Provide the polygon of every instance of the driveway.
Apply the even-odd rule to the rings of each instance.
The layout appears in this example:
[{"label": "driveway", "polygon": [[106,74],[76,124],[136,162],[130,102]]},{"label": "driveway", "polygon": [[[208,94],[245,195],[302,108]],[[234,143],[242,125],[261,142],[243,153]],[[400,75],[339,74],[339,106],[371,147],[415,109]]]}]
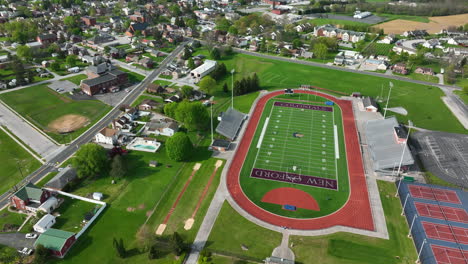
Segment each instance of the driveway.
[{"label": "driveway", "polygon": [[25,248],[23,247],[32,248],[36,239],[26,239],[24,233],[4,233],[0,234],[0,244],[8,246],[13,248],[20,249]]}]

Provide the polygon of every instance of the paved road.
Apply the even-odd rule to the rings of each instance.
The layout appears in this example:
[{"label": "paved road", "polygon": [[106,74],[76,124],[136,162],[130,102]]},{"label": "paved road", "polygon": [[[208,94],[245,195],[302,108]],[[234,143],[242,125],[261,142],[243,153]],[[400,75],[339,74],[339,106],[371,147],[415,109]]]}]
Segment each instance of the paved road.
[{"label": "paved road", "polygon": [[3,233],[1,234],[0,235],[0,244],[8,246],[13,248],[20,249],[25,248],[23,247],[32,248],[35,241],[35,239],[26,239],[24,233]]},{"label": "paved road", "polygon": [[[104,117],[88,130],[70,144],[47,163],[31,174],[26,177],[23,181],[29,181],[36,182],[47,174],[56,168],[50,164],[61,163],[74,154],[80,146],[91,141],[95,134],[108,125],[113,119],[117,118],[120,113],[119,107],[115,107]],[[166,58],[157,69],[153,70],[138,86],[129,93],[127,97],[122,100],[121,104],[126,104],[130,105],[145,89],[148,84],[160,74],[167,64],[175,58],[177,54],[181,52],[187,42],[181,44],[170,54]],[[11,193],[7,192],[0,196],[0,209],[9,203],[7,199]]]},{"label": "paved road", "polygon": [[42,157],[46,158],[56,152],[59,147],[42,134],[32,127],[21,118],[11,111],[5,106],[0,102],[0,124],[5,126],[14,134],[19,138],[27,145]]}]

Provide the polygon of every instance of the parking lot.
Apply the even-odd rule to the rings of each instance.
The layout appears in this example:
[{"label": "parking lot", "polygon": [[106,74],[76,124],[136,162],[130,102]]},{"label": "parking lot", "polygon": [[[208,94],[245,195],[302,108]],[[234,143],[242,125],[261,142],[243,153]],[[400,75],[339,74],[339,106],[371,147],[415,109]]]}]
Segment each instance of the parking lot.
[{"label": "parking lot", "polygon": [[77,85],[67,80],[63,81],[57,80],[59,81],[55,81],[48,85],[48,87],[57,92],[62,93],[68,93],[79,87]]}]

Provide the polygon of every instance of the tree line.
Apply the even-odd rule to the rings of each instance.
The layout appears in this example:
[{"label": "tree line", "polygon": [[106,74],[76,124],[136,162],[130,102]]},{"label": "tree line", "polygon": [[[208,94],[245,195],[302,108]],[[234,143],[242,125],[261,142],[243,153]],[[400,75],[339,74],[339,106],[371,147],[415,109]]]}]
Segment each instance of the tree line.
[{"label": "tree line", "polygon": [[234,95],[238,96],[252,92],[258,91],[260,88],[260,82],[258,77],[256,73],[255,73],[251,76],[245,77],[240,80],[236,80],[234,83],[233,91]]}]

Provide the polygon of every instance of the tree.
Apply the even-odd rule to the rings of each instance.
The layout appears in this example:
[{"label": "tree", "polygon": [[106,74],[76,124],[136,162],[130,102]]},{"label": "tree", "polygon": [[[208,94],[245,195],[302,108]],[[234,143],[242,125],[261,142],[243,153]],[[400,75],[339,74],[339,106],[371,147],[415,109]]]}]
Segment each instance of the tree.
[{"label": "tree", "polygon": [[70,28],[74,28],[78,26],[79,26],[78,17],[74,16],[66,16],[63,21],[64,24]]},{"label": "tree", "polygon": [[216,29],[221,30],[219,31],[227,32],[229,29],[231,25],[230,21],[223,17],[223,18],[218,19],[216,22]]},{"label": "tree", "polygon": [[148,258],[151,260],[153,259],[157,259],[159,256],[159,252],[156,246],[157,245],[152,245],[150,249],[148,254]]},{"label": "tree", "polygon": [[465,85],[463,88],[463,92],[467,95],[468,95],[468,85]]},{"label": "tree", "polygon": [[187,67],[193,70],[194,69],[196,68],[193,58],[189,58],[187,62]]},{"label": "tree", "polygon": [[217,60],[221,59],[221,55],[219,49],[215,47],[211,50],[210,55],[211,59],[216,60]]},{"label": "tree", "polygon": [[227,69],[224,63],[218,63],[215,68],[211,74],[210,75],[213,79],[218,80],[222,78],[227,72]]},{"label": "tree", "polygon": [[216,85],[216,81],[210,76],[206,76],[202,78],[202,79],[199,83],[199,85],[200,89],[204,91],[209,94]]},{"label": "tree", "polygon": [[121,258],[125,258],[126,254],[126,250],[124,246],[122,238],[119,240],[118,240],[115,238],[113,238],[113,244],[115,251],[116,249],[117,256]]},{"label": "tree", "polygon": [[227,83],[224,83],[223,88],[223,92],[228,93],[229,91]]},{"label": "tree", "polygon": [[169,103],[165,105],[163,110],[166,115],[172,118],[175,118],[176,111],[178,107],[178,104],[176,103]]},{"label": "tree", "polygon": [[180,256],[184,250],[185,248],[184,242],[180,235],[176,232],[174,232],[169,241],[172,252],[177,256]]},{"label": "tree", "polygon": [[177,132],[171,137],[167,139],[166,144],[166,149],[168,157],[172,160],[177,161],[185,161],[189,158],[193,151],[193,146],[189,138],[185,133],[181,132]]},{"label": "tree", "polygon": [[190,102],[187,100],[182,101],[184,102],[179,103],[175,111],[175,119],[183,123],[188,130],[191,131],[200,130],[198,131],[206,130],[208,127],[210,118],[208,112],[207,108],[200,103],[202,102]]},{"label": "tree", "polygon": [[301,39],[297,39],[299,38],[295,39],[294,39],[292,43],[294,49],[296,49],[302,47],[303,43],[302,43]]},{"label": "tree", "polygon": [[328,53],[328,49],[326,45],[322,43],[319,43],[314,46],[313,52],[316,57],[320,59],[324,59],[326,58]]},{"label": "tree", "polygon": [[286,48],[282,48],[280,54],[281,52],[281,56],[290,56],[290,51]]},{"label": "tree", "polygon": [[111,166],[111,170],[109,171],[109,175],[114,178],[120,178],[124,177],[127,171],[124,159],[123,158],[121,155],[117,155],[113,158]]},{"label": "tree", "polygon": [[10,65],[11,65],[13,73],[15,74],[15,77],[17,81],[17,84],[24,84],[25,82],[25,71],[23,63],[15,56],[14,57],[14,58]]},{"label": "tree", "polygon": [[18,56],[27,60],[30,60],[32,57],[32,52],[29,46],[23,45],[22,45],[17,48],[16,52]]},{"label": "tree", "polygon": [[50,66],[53,71],[60,71],[60,64],[57,62],[52,62]]},{"label": "tree", "polygon": [[190,98],[193,93],[193,87],[187,85],[183,85],[185,86],[182,86],[181,90],[183,97],[187,99]]},{"label": "tree", "polygon": [[101,146],[93,143],[89,143],[84,145],[77,151],[73,160],[72,161],[72,165],[76,170],[79,178],[83,178],[91,176],[95,176],[102,172],[106,166],[107,162],[107,157],[105,149]]},{"label": "tree", "polygon": [[66,63],[71,67],[75,67],[76,65],[77,60],[75,55],[70,55],[66,57]]},{"label": "tree", "polygon": [[33,264],[43,264],[47,263],[48,259],[50,255],[50,251],[41,244],[40,244],[36,246],[34,254],[34,259]]}]

